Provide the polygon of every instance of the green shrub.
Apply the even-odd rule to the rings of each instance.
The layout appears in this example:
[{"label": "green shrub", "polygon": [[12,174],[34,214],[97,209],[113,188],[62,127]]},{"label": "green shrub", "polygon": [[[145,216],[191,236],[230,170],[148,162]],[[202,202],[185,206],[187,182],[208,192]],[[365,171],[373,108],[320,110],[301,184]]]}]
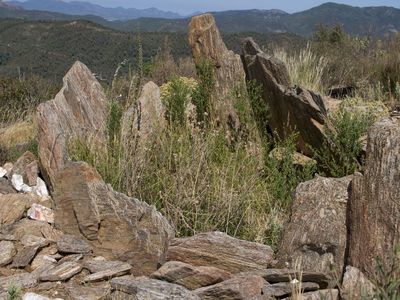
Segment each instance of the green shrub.
[{"label": "green shrub", "polygon": [[12,283],[8,286],[7,291],[7,300],[20,300],[21,298],[20,293],[21,295],[21,291],[19,287]]}]

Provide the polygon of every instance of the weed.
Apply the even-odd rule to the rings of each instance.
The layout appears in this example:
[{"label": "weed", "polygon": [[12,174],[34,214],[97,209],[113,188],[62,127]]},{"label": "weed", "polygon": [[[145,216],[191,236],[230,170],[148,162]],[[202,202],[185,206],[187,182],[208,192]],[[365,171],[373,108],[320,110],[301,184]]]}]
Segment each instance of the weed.
[{"label": "weed", "polygon": [[12,283],[8,285],[7,292],[7,300],[20,300],[21,298],[20,293],[21,295],[21,291],[19,287]]}]

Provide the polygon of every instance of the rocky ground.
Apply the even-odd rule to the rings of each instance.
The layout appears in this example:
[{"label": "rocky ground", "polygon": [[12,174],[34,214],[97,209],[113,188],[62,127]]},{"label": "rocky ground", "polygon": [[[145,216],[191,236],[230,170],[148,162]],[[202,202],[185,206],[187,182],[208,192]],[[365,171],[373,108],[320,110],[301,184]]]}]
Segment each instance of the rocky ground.
[{"label": "rocky ground", "polygon": [[[39,156],[27,152],[14,163],[6,163],[0,170],[0,299],[10,299],[13,289],[20,290],[23,299],[258,299],[305,299],[309,300],[360,299],[362,294],[371,300],[375,286],[367,279],[373,275],[374,258],[384,253],[388,256],[395,244],[399,242],[400,186],[400,117],[387,117],[376,123],[370,130],[367,143],[365,172],[339,179],[319,177],[299,185],[294,193],[290,219],[284,230],[281,244],[276,254],[269,246],[236,239],[220,232],[208,232],[185,238],[175,238],[174,228],[155,208],[139,200],[117,192],[105,183],[97,171],[85,162],[73,162],[68,159],[68,138],[89,139],[99,147],[105,144],[106,97],[99,83],[84,64],[77,62],[65,76],[63,88],[54,99],[40,105],[38,109],[38,126]],[[207,15],[194,18],[190,31],[194,57],[207,56],[216,62],[221,98],[220,109],[229,103],[227,78],[256,79],[268,87],[264,99],[274,99],[274,106],[280,115],[272,124],[283,139],[288,133],[288,120],[299,130],[298,148],[305,154],[308,150],[306,145],[318,146],[322,139],[327,111],[323,99],[312,92],[301,88],[290,88],[285,67],[261,51],[253,41],[248,40],[245,45],[242,65],[238,56],[224,47],[212,17]],[[141,107],[140,116],[133,108],[126,119],[135,125],[129,128],[143,138],[162,117],[161,101],[158,87],[152,83],[145,85],[140,99]],[[235,120],[235,110],[229,104],[222,121]]]}]

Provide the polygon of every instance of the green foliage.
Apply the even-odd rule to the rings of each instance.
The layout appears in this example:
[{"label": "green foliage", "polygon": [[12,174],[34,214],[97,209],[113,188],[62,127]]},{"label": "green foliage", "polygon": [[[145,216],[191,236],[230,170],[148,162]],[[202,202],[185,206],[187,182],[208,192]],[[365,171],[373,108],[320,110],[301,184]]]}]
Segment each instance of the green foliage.
[{"label": "green foliage", "polygon": [[170,126],[186,126],[186,108],[192,92],[192,87],[185,82],[182,78],[174,76],[168,85],[168,92],[163,98],[166,108],[166,115],[169,122]]},{"label": "green foliage", "polygon": [[376,288],[375,292],[374,299],[381,300],[396,300],[400,299],[400,248],[399,246],[394,249],[393,253],[390,253],[388,258],[384,262],[381,258],[377,258],[376,263],[376,271],[373,280]]},{"label": "green foliage", "polygon": [[366,134],[368,129],[377,118],[376,112],[367,110],[365,111],[353,111],[347,106],[345,101],[341,108],[337,113],[330,117],[330,121],[325,128],[326,139],[323,144],[322,148],[315,151],[315,158],[319,163],[319,171],[326,176],[341,177],[352,174],[356,171],[360,171],[362,164],[361,158],[362,148],[361,137]]},{"label": "green foliage", "polygon": [[8,286],[7,291],[7,300],[20,300],[21,298],[20,293],[21,295],[21,291],[19,287],[12,283]]},{"label": "green foliage", "polygon": [[192,103],[196,106],[197,118],[198,122],[207,126],[210,120],[210,116],[212,115],[213,111],[212,100],[215,83],[215,79],[214,68],[212,62],[204,60],[199,64],[197,66],[198,86],[194,91],[192,97]]}]

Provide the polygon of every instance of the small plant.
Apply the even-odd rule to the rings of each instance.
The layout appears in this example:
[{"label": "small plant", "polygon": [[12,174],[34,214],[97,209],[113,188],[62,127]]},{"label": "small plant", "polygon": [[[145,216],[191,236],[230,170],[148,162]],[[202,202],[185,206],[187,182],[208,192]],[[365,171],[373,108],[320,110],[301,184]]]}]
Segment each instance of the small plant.
[{"label": "small plant", "polygon": [[215,84],[215,77],[213,64],[209,61],[204,60],[197,66],[198,86],[194,91],[192,95],[192,101],[196,108],[197,116],[197,120],[200,124],[205,125],[209,125],[210,117],[213,112],[212,101],[213,92]]},{"label": "small plant", "polygon": [[7,289],[7,300],[19,300],[21,299],[21,295],[20,297],[21,292],[20,288],[13,283],[10,283]]}]

